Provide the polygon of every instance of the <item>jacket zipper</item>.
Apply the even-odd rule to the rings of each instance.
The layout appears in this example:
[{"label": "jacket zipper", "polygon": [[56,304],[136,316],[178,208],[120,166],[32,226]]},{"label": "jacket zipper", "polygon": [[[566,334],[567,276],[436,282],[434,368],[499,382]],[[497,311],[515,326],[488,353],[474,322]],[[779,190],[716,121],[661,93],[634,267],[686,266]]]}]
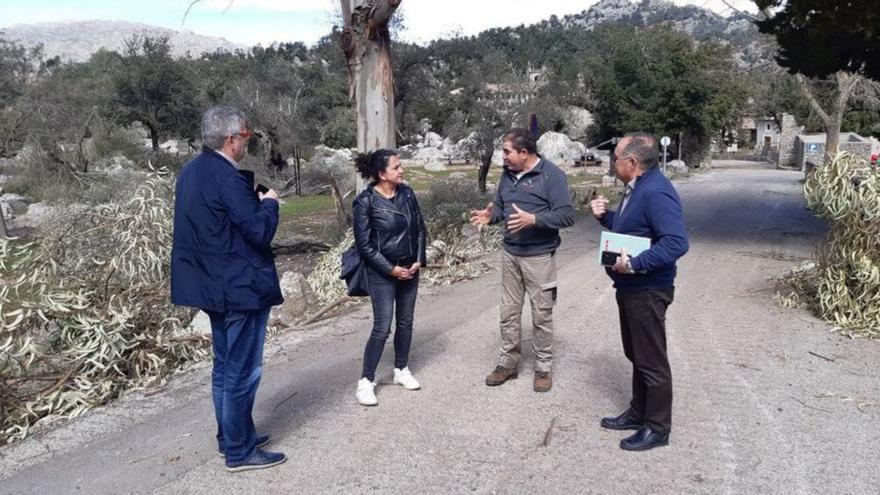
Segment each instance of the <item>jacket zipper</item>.
[{"label": "jacket zipper", "polygon": [[[390,213],[402,215],[406,219],[407,223],[407,234],[411,235],[410,228],[411,230],[411,221],[410,216],[400,211],[397,211],[385,208],[375,208],[376,210],[389,212]],[[412,244],[411,239],[408,243],[408,251],[410,259],[413,259]]]}]

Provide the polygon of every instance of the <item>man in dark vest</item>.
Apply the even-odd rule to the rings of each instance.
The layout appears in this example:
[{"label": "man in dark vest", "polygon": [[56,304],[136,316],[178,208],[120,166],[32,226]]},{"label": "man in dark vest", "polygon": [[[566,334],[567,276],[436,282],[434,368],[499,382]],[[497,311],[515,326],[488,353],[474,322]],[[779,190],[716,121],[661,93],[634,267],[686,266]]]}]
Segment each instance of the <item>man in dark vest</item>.
[{"label": "man in dark vest", "polygon": [[270,437],[257,434],[252,417],[253,404],[262,373],[262,353],[270,308],[283,302],[270,244],[275,234],[279,219],[278,195],[273,189],[263,194],[255,192],[252,176],[239,172],[239,161],[244,158],[252,132],[248,131],[245,116],[237,109],[215,106],[204,113],[201,126],[203,151],[183,168],[176,185],[173,243],[171,266],[171,299],[174,304],[199,308],[209,315],[212,329],[214,360],[212,379],[212,393],[218,430],[217,435],[219,455],[224,457],[227,471],[240,471],[270,467],[286,461],[285,454],[261,450]]},{"label": "man in dark vest", "polygon": [[625,191],[617,211],[607,210],[608,200],[601,197],[591,201],[592,212],[602,225],[614,232],[650,238],[651,248],[631,258],[623,251],[613,266],[606,269],[615,286],[624,352],[632,367],[632,398],[629,408],[618,416],[601,419],[601,427],[618,430],[637,430],[635,434],[622,440],[620,446],[626,450],[646,450],[668,444],[671,427],[672,399],[672,380],[666,345],[665,312],[673,300],[676,260],[687,252],[688,246],[680,199],[675,189],[658,167],[659,152],[656,139],[651,135],[640,133],[624,137],[616,146],[614,173],[625,185]]}]

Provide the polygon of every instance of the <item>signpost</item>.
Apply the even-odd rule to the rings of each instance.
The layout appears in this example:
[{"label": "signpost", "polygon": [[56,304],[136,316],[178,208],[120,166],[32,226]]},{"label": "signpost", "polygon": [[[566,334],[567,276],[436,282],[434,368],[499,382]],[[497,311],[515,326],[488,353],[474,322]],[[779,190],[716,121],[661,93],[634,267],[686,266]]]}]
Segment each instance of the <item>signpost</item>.
[{"label": "signpost", "polygon": [[667,156],[667,148],[671,141],[668,136],[664,136],[660,139],[660,143],[662,146],[662,171],[666,174]]}]

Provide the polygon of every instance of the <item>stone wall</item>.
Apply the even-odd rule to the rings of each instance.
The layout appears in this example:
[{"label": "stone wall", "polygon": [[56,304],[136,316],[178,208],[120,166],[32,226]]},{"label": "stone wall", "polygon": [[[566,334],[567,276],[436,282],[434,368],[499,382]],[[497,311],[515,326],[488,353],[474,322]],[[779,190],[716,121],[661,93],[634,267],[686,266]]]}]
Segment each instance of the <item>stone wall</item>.
[{"label": "stone wall", "polygon": [[853,141],[851,142],[841,142],[839,145],[839,152],[847,152],[863,158],[869,162],[872,150],[872,144],[870,141],[858,142]]}]

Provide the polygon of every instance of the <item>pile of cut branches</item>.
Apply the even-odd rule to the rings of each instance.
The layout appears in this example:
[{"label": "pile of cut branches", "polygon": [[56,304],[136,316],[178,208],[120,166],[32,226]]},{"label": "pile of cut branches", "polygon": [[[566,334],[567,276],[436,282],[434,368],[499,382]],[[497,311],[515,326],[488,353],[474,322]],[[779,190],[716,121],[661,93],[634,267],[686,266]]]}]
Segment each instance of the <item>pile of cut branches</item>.
[{"label": "pile of cut branches", "polygon": [[65,215],[35,241],[0,240],[0,420],[0,443],[24,438],[37,421],[74,417],[121,394],[125,390],[161,384],[166,376],[190,362],[207,356],[209,342],[205,337],[180,333],[191,319],[192,311],[173,307],[169,300],[169,265],[173,217],[171,200],[174,181],[165,173],[157,173],[141,184],[127,202],[107,204]]},{"label": "pile of cut branches", "polygon": [[834,325],[834,329],[851,336],[880,337],[880,172],[868,166],[863,158],[844,153],[837,156],[831,163],[819,168],[807,178],[804,188],[808,206],[819,216],[830,222],[826,244],[819,249],[816,263],[804,264],[779,280],[780,285],[776,300],[785,306],[806,308]]}]

